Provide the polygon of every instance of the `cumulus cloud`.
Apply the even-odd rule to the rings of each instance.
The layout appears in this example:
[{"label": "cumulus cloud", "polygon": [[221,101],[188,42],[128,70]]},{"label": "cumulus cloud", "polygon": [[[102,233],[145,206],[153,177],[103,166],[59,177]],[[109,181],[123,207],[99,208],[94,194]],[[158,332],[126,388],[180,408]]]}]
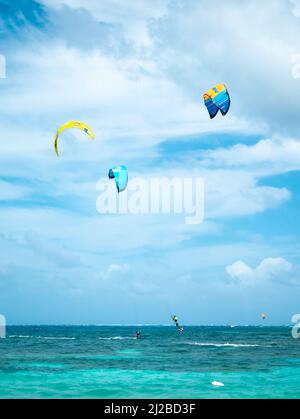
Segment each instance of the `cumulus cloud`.
[{"label": "cumulus cloud", "polygon": [[238,261],[226,267],[226,271],[229,276],[236,282],[246,286],[254,286],[261,283],[265,281],[275,281],[288,274],[292,271],[293,265],[289,262],[283,258],[266,258],[255,268],[251,267],[242,261]]},{"label": "cumulus cloud", "polygon": [[276,208],[286,202],[291,198],[291,194],[287,188],[280,188],[265,186],[258,186],[256,177],[251,174],[248,174],[240,170],[234,171],[216,170],[218,171],[210,171],[206,172],[206,217],[219,219],[230,216],[242,216],[261,213],[271,208]]},{"label": "cumulus cloud", "polygon": [[265,139],[258,142],[253,145],[239,144],[229,148],[221,148],[207,151],[203,153],[203,163],[209,167],[217,167],[240,168],[251,170],[257,174],[264,175],[269,175],[291,171],[300,169],[300,141],[290,138]]}]

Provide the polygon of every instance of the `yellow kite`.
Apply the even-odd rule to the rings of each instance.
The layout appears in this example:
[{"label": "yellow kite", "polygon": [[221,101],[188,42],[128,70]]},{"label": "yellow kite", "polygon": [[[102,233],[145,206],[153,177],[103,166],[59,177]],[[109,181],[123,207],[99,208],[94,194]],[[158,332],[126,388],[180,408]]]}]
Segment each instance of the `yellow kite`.
[{"label": "yellow kite", "polygon": [[58,149],[58,139],[61,132],[67,129],[75,128],[79,129],[89,135],[89,137],[93,140],[95,139],[95,135],[92,129],[88,126],[85,123],[73,120],[61,126],[58,130],[55,137],[55,143],[54,141],[55,151],[58,157],[59,156]]}]

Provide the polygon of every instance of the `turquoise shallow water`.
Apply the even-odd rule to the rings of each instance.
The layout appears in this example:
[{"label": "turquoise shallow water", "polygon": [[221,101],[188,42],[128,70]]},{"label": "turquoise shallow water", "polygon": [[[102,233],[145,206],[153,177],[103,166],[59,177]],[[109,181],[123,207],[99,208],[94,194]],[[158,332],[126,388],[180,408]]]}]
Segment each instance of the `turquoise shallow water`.
[{"label": "turquoise shallow water", "polygon": [[[138,340],[134,339],[135,327],[105,326],[43,326],[37,327],[26,326],[22,327],[8,327],[7,338],[0,340],[0,398],[300,398],[300,340],[292,339],[290,327],[186,327],[183,334],[178,333],[175,327],[152,326],[141,327],[142,339]],[[226,386],[218,388],[212,386],[211,381],[221,381]]]}]

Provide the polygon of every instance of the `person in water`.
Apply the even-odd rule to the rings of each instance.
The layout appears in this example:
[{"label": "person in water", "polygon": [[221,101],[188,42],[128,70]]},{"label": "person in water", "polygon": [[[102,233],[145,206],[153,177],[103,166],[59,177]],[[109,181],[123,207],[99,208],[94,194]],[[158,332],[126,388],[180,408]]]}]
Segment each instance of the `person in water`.
[{"label": "person in water", "polygon": [[136,338],[139,339],[141,337],[140,330],[136,330]]}]

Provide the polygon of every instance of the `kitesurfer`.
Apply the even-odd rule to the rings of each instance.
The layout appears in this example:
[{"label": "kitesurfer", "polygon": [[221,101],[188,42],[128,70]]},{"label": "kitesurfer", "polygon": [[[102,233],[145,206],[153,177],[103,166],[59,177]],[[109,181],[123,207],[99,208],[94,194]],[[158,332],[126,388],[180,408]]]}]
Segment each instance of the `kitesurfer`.
[{"label": "kitesurfer", "polygon": [[173,314],[172,319],[174,322],[178,330],[181,332],[183,331],[183,327],[179,325],[177,316],[175,314],[174,316]]}]

